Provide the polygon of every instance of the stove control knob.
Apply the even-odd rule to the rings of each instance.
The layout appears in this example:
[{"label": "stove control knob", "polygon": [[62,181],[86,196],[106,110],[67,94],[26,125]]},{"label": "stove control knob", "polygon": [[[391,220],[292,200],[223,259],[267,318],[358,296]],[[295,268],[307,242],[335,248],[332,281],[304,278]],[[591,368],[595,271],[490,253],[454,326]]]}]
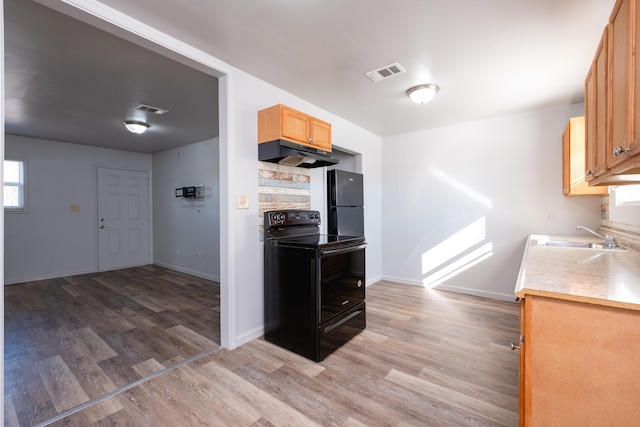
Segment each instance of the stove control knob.
[{"label": "stove control knob", "polygon": [[280,213],[276,212],[271,215],[271,219],[272,223],[276,223],[276,224],[284,222],[284,219],[285,217],[283,213]]}]

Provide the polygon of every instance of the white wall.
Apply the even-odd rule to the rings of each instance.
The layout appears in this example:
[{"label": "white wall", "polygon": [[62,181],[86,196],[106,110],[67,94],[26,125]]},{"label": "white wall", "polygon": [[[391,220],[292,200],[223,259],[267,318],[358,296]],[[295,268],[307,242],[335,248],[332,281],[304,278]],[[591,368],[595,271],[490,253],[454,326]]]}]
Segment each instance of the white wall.
[{"label": "white wall", "polygon": [[[68,143],[5,135],[5,159],[18,158],[27,160],[29,212],[24,214],[14,213],[5,214],[5,284],[94,272],[98,269],[97,246],[97,166],[147,171],[151,170],[151,155],[104,149]],[[70,204],[79,204],[79,212],[71,212]]]},{"label": "white wall", "polygon": [[[235,239],[236,317],[237,345],[263,334],[264,323],[263,314],[263,243],[259,241],[256,231],[258,227],[257,126],[257,111],[278,103],[284,104],[331,123],[333,134],[333,143],[342,148],[362,154],[362,172],[365,177],[365,231],[369,245],[367,249],[367,283],[373,282],[382,276],[381,255],[381,138],[365,130],[277,88],[238,70],[234,70],[229,79],[230,87],[231,125],[229,143],[233,144],[234,160],[229,177],[234,193],[228,196],[234,201],[237,193],[249,195],[249,210],[234,209],[234,229],[229,231],[230,238]],[[326,213],[326,168],[311,169],[311,208]]]},{"label": "white wall", "polygon": [[[215,138],[153,155],[153,209],[154,263],[176,270],[217,281],[220,280],[220,229],[219,170],[219,140]],[[203,199],[175,198],[175,189],[180,187],[205,185]],[[203,254],[203,260],[196,259],[196,251]]]},{"label": "white wall", "polygon": [[[561,134],[569,118],[583,114],[583,105],[579,105],[472,122],[464,124],[383,138],[382,153],[384,158],[382,179],[383,197],[383,272],[385,278],[409,284],[421,285],[436,272],[466,256],[459,264],[470,268],[445,280],[440,288],[478,295],[511,300],[526,238],[529,233],[574,234],[577,223],[592,228],[599,226],[600,197],[565,198],[561,190]],[[485,226],[485,235],[460,254],[448,249],[445,242],[453,240],[456,233],[473,223]],[[469,228],[466,237],[479,237],[482,228]],[[472,260],[480,258],[481,253],[487,258],[472,267]],[[553,221],[546,221],[547,213],[552,213]]]}]

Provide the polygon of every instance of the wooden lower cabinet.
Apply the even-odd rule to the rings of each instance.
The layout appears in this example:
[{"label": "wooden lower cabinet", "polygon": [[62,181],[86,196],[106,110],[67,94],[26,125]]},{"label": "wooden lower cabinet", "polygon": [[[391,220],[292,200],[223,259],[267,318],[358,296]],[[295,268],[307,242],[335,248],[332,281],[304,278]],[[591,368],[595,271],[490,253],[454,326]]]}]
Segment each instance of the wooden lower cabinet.
[{"label": "wooden lower cabinet", "polygon": [[526,352],[526,340],[524,339],[526,327],[526,321],[525,298],[520,301],[520,340],[519,347],[520,345],[519,382],[519,412],[520,410],[519,419],[519,426],[522,427],[525,425],[525,413],[531,413],[530,408],[525,408],[525,392],[526,388],[525,384],[526,372],[525,356]]},{"label": "wooden lower cabinet", "polygon": [[533,295],[527,295],[521,302],[521,328],[524,341],[521,345],[520,414],[520,426],[625,426],[640,425],[640,311]]}]

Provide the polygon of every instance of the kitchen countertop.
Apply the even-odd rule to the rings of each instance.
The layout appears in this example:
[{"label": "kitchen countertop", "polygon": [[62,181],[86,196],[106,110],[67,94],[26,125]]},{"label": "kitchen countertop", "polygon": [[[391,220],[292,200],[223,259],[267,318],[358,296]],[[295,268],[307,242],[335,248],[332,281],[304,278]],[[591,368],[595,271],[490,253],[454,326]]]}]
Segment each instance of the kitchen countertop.
[{"label": "kitchen countertop", "polygon": [[515,290],[515,296],[522,299],[526,295],[537,295],[575,301],[636,310],[640,310],[640,253],[630,250],[622,250],[558,247],[532,245],[532,242],[544,239],[586,242],[599,242],[598,237],[586,235],[530,235],[527,240]]}]

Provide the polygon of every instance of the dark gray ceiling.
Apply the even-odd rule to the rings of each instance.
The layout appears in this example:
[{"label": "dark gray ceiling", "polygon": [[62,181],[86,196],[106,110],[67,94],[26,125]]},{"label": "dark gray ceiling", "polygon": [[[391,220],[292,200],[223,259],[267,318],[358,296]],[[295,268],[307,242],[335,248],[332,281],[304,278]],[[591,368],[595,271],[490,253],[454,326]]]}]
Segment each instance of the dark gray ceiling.
[{"label": "dark gray ceiling", "polygon": [[[4,0],[5,30],[5,132],[10,134],[145,153],[153,153],[205,140],[218,136],[218,82],[216,78],[174,61],[29,0]],[[125,130],[121,122],[128,119],[148,122],[151,127],[143,135],[134,135]],[[168,114],[160,115],[134,110],[139,103],[170,110]]]}]

